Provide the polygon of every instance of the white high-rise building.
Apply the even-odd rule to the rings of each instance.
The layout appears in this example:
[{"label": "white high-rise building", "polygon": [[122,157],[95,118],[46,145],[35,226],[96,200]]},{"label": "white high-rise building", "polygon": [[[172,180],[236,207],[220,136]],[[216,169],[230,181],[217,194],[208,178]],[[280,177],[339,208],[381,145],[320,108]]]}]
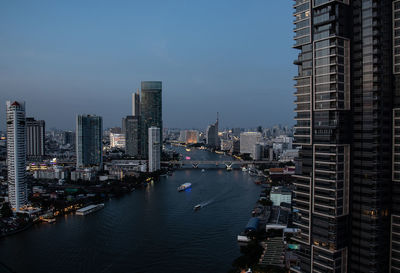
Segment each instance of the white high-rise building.
[{"label": "white high-rise building", "polygon": [[261,133],[257,132],[244,132],[240,134],[240,153],[243,154],[250,154],[253,159],[257,158],[256,157],[256,144],[261,141],[262,136]]},{"label": "white high-rise building", "polygon": [[149,172],[153,172],[159,170],[160,170],[160,160],[161,156],[160,154],[161,150],[160,143],[160,128],[156,127],[150,127],[148,130],[148,137],[149,165]]},{"label": "white high-rise building", "polygon": [[7,134],[7,154],[8,176],[8,195],[10,204],[13,210],[19,211],[27,202],[26,168],[26,136],[25,113],[25,102],[7,101],[6,106],[7,116],[6,114]]}]

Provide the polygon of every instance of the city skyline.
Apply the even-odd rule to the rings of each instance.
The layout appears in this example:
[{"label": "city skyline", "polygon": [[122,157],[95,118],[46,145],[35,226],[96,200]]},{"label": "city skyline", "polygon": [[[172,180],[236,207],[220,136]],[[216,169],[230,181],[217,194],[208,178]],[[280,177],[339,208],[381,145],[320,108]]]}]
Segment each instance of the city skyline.
[{"label": "city skyline", "polygon": [[[276,123],[293,124],[293,88],[290,80],[296,71],[291,64],[296,52],[289,47],[280,47],[279,44],[290,44],[292,25],[285,19],[292,15],[290,6],[285,3],[265,3],[256,0],[251,4],[232,1],[213,4],[214,9],[209,9],[207,4],[193,3],[180,6],[177,2],[167,4],[157,1],[144,4],[132,3],[116,7],[110,4],[96,5],[89,15],[85,4],[46,5],[41,9],[27,2],[22,6],[13,3],[1,4],[0,23],[11,27],[0,30],[5,42],[0,45],[1,53],[0,101],[23,99],[29,105],[26,116],[34,116],[40,120],[45,120],[48,128],[73,129],[76,113],[94,114],[104,117],[104,128],[120,125],[121,118],[131,113],[130,95],[139,87],[141,81],[157,79],[163,82],[165,111],[164,127],[206,128],[210,120],[214,120],[214,112],[221,112],[221,127],[268,126]],[[4,130],[4,105],[0,105],[0,130]],[[271,27],[277,23],[288,31],[277,32]],[[76,22],[70,24],[66,18],[73,13]],[[169,17],[168,12],[176,9],[176,18]],[[153,19],[144,24],[138,24],[148,16]],[[89,23],[86,28],[76,27],[95,20],[97,24]],[[218,16],[222,11],[226,16],[224,21]],[[104,41],[104,36],[109,36],[109,41]],[[272,43],[271,36],[277,41]],[[56,18],[47,14],[56,14]],[[109,8],[110,15],[105,14]],[[147,12],[151,7],[152,13]]]}]

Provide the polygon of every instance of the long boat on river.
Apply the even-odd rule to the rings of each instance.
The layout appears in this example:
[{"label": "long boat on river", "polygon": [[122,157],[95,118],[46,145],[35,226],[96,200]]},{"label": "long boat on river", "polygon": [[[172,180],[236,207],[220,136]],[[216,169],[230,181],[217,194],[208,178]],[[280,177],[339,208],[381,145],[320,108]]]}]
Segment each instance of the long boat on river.
[{"label": "long boat on river", "polygon": [[99,204],[91,205],[90,205],[83,208],[79,209],[76,211],[76,215],[79,215],[84,216],[99,210],[103,208],[104,208],[104,203]]}]

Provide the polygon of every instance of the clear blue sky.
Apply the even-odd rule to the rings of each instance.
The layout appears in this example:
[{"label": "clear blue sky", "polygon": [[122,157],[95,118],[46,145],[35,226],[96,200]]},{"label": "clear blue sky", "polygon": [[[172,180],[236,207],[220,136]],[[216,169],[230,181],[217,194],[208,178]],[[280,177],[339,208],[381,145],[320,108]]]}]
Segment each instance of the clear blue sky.
[{"label": "clear blue sky", "polygon": [[192,127],[203,128],[215,120],[215,113],[219,110],[222,127],[254,127],[258,125],[267,126],[279,123],[292,125],[294,114],[293,78],[297,68],[292,64],[297,52],[293,48],[292,1],[270,0],[198,0],[86,1],[0,1],[0,128],[4,130],[5,100],[26,100],[27,115],[46,120],[47,127],[73,129],[75,125],[75,115],[79,113],[103,115],[104,127],[120,126],[122,117],[131,113],[131,92],[139,88],[141,80],[161,80],[163,84],[163,118],[165,127]]}]

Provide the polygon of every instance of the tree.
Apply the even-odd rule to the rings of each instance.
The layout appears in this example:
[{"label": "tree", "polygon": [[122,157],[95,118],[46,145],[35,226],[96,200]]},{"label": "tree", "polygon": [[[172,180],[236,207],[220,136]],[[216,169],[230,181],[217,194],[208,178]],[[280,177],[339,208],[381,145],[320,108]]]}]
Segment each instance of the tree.
[{"label": "tree", "polygon": [[0,211],[2,217],[5,218],[13,216],[13,212],[12,211],[9,203],[8,202],[4,202],[2,207]]}]

